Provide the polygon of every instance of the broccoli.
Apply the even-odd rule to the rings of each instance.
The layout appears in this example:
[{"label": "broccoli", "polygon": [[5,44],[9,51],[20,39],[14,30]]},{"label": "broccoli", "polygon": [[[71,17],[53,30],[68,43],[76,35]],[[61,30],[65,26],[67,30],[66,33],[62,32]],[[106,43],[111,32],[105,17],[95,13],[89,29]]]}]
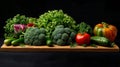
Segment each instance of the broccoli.
[{"label": "broccoli", "polygon": [[55,29],[60,28],[64,28],[64,26],[63,25],[59,25],[55,27]]},{"label": "broccoli", "polygon": [[44,34],[46,33],[46,32],[45,28],[40,28],[40,32]]},{"label": "broccoli", "polygon": [[25,44],[32,45],[45,45],[46,43],[46,34],[45,36],[46,33],[44,28],[37,29],[39,28],[36,27],[29,27],[31,28],[27,28],[25,33],[24,34],[24,40]]},{"label": "broccoli", "polygon": [[67,33],[63,33],[61,39],[65,41],[67,41],[67,40],[69,37]]},{"label": "broccoli", "polygon": [[68,27],[74,29],[76,28],[76,24],[77,24],[75,20],[73,19],[74,18],[69,15],[63,12],[63,10],[59,9],[61,10],[49,10],[43,14],[39,16],[39,17],[36,24],[37,24],[39,28],[44,27],[46,29],[47,35],[50,39],[51,37],[51,35],[56,26],[58,25],[62,25],[61,26],[60,26],[57,28],[61,27],[59,28],[63,27],[62,24],[63,25],[66,27]]},{"label": "broccoli", "polygon": [[57,41],[57,45],[64,45],[65,43],[62,39],[58,39]]},{"label": "broccoli", "polygon": [[69,45],[74,42],[75,42],[75,38],[76,32],[68,27],[64,27],[63,25],[58,25],[57,27],[56,25],[54,32],[53,30],[51,38],[53,42],[53,44],[62,45]]}]

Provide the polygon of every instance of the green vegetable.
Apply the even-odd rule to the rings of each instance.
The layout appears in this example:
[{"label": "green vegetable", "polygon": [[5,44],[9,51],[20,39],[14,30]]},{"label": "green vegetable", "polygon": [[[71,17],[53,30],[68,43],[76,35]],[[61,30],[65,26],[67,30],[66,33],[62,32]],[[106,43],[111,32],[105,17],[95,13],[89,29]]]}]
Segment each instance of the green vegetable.
[{"label": "green vegetable", "polygon": [[91,35],[92,35],[93,31],[92,32],[92,27],[88,24],[84,22],[81,22],[81,23],[77,25],[77,31],[81,33],[84,33],[85,32]]},{"label": "green vegetable", "polygon": [[66,14],[61,10],[50,10],[52,11],[48,10],[50,11],[43,13],[45,14],[40,15],[38,19],[36,24],[37,24],[39,28],[44,27],[45,28],[47,33],[47,37],[49,37],[50,38],[53,31],[57,25],[65,25],[63,26],[68,27],[73,29],[77,28],[76,27],[75,23],[76,25],[76,21],[70,16]]},{"label": "green vegetable", "polygon": [[74,42],[75,42],[75,38],[76,32],[73,30],[67,27],[65,27],[62,25],[58,25],[57,27],[56,25],[54,32],[53,30],[51,38],[53,42],[53,44],[62,45],[69,45]]},{"label": "green vegetable", "polygon": [[24,40],[25,44],[32,45],[46,45],[46,32],[44,28],[40,28],[40,29],[36,27],[31,27],[25,30],[27,31],[24,33]]},{"label": "green vegetable", "polygon": [[105,37],[97,36],[92,36],[91,38],[91,42],[98,45],[105,46],[112,46],[112,43],[109,41],[110,40]]},{"label": "green vegetable", "polygon": [[4,25],[5,33],[4,35],[6,39],[8,37],[13,37],[17,34],[14,34],[14,24],[27,24],[28,22],[28,17],[27,17],[24,15],[16,14],[18,15],[16,15],[12,18],[10,18],[5,21],[6,23],[5,27]]},{"label": "green vegetable", "polygon": [[16,46],[21,45],[19,44],[24,43],[24,38],[18,38],[20,39],[13,40],[11,43],[11,45]]},{"label": "green vegetable", "polygon": [[12,41],[16,39],[14,38],[9,38],[4,40],[4,44],[7,44],[5,45],[10,46]]},{"label": "green vegetable", "polygon": [[47,46],[53,47],[54,46],[51,39],[47,39],[47,43],[46,41]]},{"label": "green vegetable", "polygon": [[37,18],[32,17],[28,17],[27,16],[26,21],[28,21],[28,23],[32,23],[36,25],[37,22]]}]

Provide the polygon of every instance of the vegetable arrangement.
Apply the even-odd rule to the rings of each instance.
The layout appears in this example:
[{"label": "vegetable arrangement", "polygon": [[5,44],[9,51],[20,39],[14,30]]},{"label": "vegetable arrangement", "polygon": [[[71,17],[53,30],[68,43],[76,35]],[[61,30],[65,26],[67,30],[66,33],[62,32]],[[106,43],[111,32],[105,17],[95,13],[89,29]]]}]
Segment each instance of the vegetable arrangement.
[{"label": "vegetable arrangement", "polygon": [[6,25],[4,26],[5,32],[5,37],[4,44],[8,45],[6,46],[11,46],[11,45],[15,46],[19,46],[21,44],[28,45],[33,46],[31,45],[38,46],[44,45],[51,46],[57,45],[62,46],[66,45],[69,46],[73,46],[77,44],[79,46],[84,45],[88,46],[92,46],[92,44],[103,46],[113,46],[114,41],[117,35],[117,28],[113,25],[111,25],[107,23],[103,22],[95,25],[93,29],[89,24],[88,24],[84,22],[78,23],[76,23],[76,22],[72,17],[67,14],[66,14],[61,10],[50,10],[52,11],[44,12],[46,13],[40,15],[39,18],[27,17],[24,15],[17,14],[17,15],[12,18],[11,18],[6,21]]}]

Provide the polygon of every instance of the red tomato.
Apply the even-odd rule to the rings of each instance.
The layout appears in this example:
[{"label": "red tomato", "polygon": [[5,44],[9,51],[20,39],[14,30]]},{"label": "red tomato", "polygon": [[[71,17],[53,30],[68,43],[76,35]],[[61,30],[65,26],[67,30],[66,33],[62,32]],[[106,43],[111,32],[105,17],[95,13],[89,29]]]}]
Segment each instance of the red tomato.
[{"label": "red tomato", "polygon": [[79,45],[88,44],[90,43],[90,35],[87,33],[79,33],[76,35],[76,39],[75,39],[77,44]]},{"label": "red tomato", "polygon": [[36,26],[32,23],[29,23],[28,22],[27,27],[33,27]]}]

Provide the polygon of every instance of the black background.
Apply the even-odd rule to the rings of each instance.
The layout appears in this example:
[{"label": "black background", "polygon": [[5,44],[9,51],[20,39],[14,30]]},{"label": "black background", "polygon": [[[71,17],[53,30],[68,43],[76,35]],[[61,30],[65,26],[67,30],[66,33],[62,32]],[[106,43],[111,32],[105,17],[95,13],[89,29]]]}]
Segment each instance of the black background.
[{"label": "black background", "polygon": [[[120,46],[119,32],[120,26],[120,12],[119,10],[120,6],[118,1],[114,1],[110,0],[109,1],[105,0],[66,0],[0,0],[0,37],[1,43],[0,43],[2,46],[4,30],[3,27],[5,25],[5,21],[9,18],[10,18],[16,15],[17,14],[22,14],[27,16],[36,17],[40,17],[38,16],[49,10],[57,9],[61,9],[66,13],[71,16],[79,23],[82,21],[84,21],[89,24],[93,27],[96,24],[100,22],[104,21],[111,24],[115,25],[118,29],[118,35],[115,41],[118,46]],[[81,67],[96,66],[94,67],[110,66],[119,67],[120,65],[118,61],[120,60],[119,57],[120,57],[119,53],[78,53],[80,52],[74,53],[70,52],[64,53],[56,53],[58,52],[52,53],[16,53],[10,52],[12,53],[4,52],[0,52],[0,67],[11,67],[9,66],[18,67],[57,67],[78,67],[76,66]]]}]

